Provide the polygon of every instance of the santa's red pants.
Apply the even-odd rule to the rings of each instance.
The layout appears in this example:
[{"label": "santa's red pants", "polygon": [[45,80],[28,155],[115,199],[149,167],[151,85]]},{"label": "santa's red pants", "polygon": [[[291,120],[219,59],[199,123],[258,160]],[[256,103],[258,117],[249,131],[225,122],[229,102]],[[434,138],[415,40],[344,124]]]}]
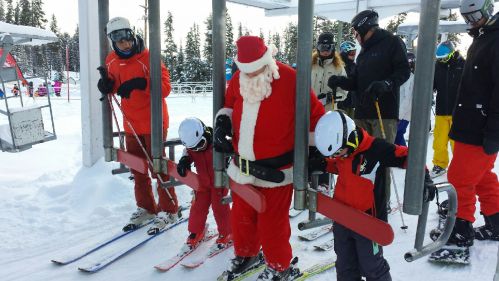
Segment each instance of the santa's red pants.
[{"label": "santa's red pants", "polygon": [[[156,204],[152,190],[151,184],[151,180],[148,174],[143,174],[132,169],[131,172],[133,174],[135,183],[134,188],[136,202],[137,206],[145,209],[150,213],[156,214],[157,212],[162,211],[170,213],[176,213],[178,209],[178,203],[175,192],[174,187],[169,187],[168,191],[172,198],[169,197],[164,188],[162,188],[158,181],[157,189],[159,200],[158,205]],[[126,133],[125,138],[127,152],[145,159],[145,156],[139,144],[134,136]],[[151,158],[151,135],[138,135],[139,139]],[[160,175],[163,181],[168,181],[169,177],[165,175]]]},{"label": "santa's red pants", "polygon": [[291,233],[289,218],[289,208],[291,201],[293,189],[292,184],[274,188],[256,188],[264,195],[266,202],[266,210],[262,213],[258,213],[249,205],[236,194],[232,193],[233,202],[231,219],[235,252],[237,256],[247,257],[256,256],[261,247],[268,265],[278,271],[286,270],[289,266],[292,256],[292,249],[289,241]]},{"label": "santa's red pants", "polygon": [[218,230],[219,235],[226,236],[231,233],[230,216],[230,206],[221,203],[222,198],[228,193],[228,189],[224,188],[216,188],[212,186],[207,190],[195,192],[195,196],[190,210],[190,214],[188,224],[188,228],[189,232],[198,234],[204,230],[210,205],[211,205]]},{"label": "santa's red pants", "polygon": [[456,188],[458,200],[457,217],[471,222],[475,222],[476,195],[480,203],[480,210],[486,216],[494,214],[499,212],[499,184],[497,176],[492,170],[497,157],[497,153],[493,155],[487,155],[484,151],[482,146],[471,145],[456,141],[455,140],[453,157],[448,170],[448,180]]}]

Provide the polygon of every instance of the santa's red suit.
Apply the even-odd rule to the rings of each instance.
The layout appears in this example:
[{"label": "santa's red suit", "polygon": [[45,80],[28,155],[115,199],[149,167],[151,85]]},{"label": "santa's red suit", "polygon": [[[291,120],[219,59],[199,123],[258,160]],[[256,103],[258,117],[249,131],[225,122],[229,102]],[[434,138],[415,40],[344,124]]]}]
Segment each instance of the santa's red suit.
[{"label": "santa's red suit", "polygon": [[[241,94],[244,84],[240,80],[248,79],[246,75],[238,71],[230,80],[226,95],[224,108],[219,111],[217,115],[228,115],[232,120],[233,137],[232,141],[236,155],[246,160],[253,161],[277,157],[293,151],[294,147],[296,71],[285,64],[273,61],[270,50],[266,50],[265,54],[257,63],[256,68],[254,63],[243,63],[240,55],[242,47],[238,44],[238,65],[240,70],[248,74],[270,63],[273,69],[269,92],[261,99]],[[251,184],[264,195],[267,207],[264,213],[258,213],[236,194],[232,193],[233,199],[233,207],[231,219],[236,256],[247,257],[256,256],[262,247],[267,264],[278,271],[287,270],[293,255],[289,240],[291,232],[288,214],[293,191],[292,182],[293,170],[291,160],[289,164],[279,168],[284,174],[284,181],[277,183],[256,178],[250,174],[242,173],[234,161],[230,162],[227,172],[230,178],[239,184]],[[311,91],[310,96],[310,127],[312,132],[318,120],[324,113],[324,108]]]}]

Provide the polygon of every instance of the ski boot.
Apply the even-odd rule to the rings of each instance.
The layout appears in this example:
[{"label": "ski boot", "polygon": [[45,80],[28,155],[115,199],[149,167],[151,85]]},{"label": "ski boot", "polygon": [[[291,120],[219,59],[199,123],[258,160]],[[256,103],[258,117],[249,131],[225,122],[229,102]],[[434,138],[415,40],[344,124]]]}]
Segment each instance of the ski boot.
[{"label": "ski boot", "polygon": [[290,281],[295,279],[300,276],[300,271],[296,266],[298,259],[296,256],[291,262],[289,267],[285,270],[280,272],[274,269],[267,265],[262,273],[258,276],[257,281]]},{"label": "ski boot", "polygon": [[138,207],[136,211],[132,214],[128,224],[123,227],[123,231],[125,232],[130,231],[137,229],[148,222],[150,220],[154,218],[155,218],[155,214],[153,214],[149,213],[146,209],[139,207]]},{"label": "ski boot", "polygon": [[499,241],[499,213],[489,216],[485,216],[484,214],[485,225],[475,228],[474,229],[475,235],[475,239],[480,240],[486,240]]},{"label": "ski boot", "polygon": [[430,173],[431,180],[442,175],[445,173],[446,173],[446,169],[435,164]]},{"label": "ski boot", "polygon": [[231,260],[231,265],[230,269],[223,272],[222,275],[217,278],[217,281],[230,281],[263,265],[264,265],[264,260],[263,255],[260,251],[256,256],[250,257],[245,257],[237,256]]},{"label": "ski boot", "polygon": [[470,264],[469,256],[470,258],[470,252],[469,247],[473,245],[474,235],[474,231],[471,222],[458,218],[457,219],[450,237],[445,246],[430,255],[429,260],[433,262],[453,264]]},{"label": "ski boot", "polygon": [[215,243],[215,244],[212,245],[209,250],[209,256],[213,255],[231,246],[232,246],[233,243],[231,234],[227,234],[229,235],[219,235]]},{"label": "ski boot", "polygon": [[173,224],[177,222],[180,217],[181,219],[182,215],[180,209],[177,213],[173,213],[159,212],[153,222],[153,225],[149,228],[147,232],[149,235],[153,235],[157,234],[163,230],[168,224]]}]

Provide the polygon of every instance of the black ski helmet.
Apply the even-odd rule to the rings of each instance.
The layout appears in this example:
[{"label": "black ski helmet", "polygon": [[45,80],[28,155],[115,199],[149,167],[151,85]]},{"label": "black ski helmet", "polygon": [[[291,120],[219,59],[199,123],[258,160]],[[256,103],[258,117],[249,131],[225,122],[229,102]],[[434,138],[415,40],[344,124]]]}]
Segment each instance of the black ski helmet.
[{"label": "black ski helmet", "polygon": [[328,32],[324,32],[319,35],[316,47],[319,52],[324,51],[334,51],[335,47],[334,36],[332,33]]},{"label": "black ski helmet", "polygon": [[359,33],[362,38],[364,37],[371,28],[375,26],[379,26],[378,21],[379,16],[377,12],[374,10],[365,10],[360,12],[352,19],[351,24],[353,29]]}]

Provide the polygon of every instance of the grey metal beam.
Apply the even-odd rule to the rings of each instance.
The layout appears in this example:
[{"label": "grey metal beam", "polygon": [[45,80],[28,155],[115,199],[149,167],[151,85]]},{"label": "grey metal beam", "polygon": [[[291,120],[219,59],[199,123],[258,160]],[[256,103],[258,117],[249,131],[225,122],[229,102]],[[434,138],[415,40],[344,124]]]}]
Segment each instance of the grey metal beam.
[{"label": "grey metal beam", "polygon": [[295,120],[295,139],[294,154],[293,183],[295,191],[294,198],[294,208],[297,210],[303,210],[306,206],[306,196],[308,173],[308,158],[310,106],[310,92],[311,84],[310,80],[311,74],[311,63],[310,54],[313,45],[312,40],[314,0],[299,0],[298,27],[297,69],[296,89]]},{"label": "grey metal beam", "polygon": [[408,168],[406,173],[403,211],[409,214],[418,215],[422,214],[423,198],[423,188],[430,120],[432,84],[427,81],[433,81],[434,71],[434,60],[435,48],[437,37],[437,30],[440,6],[440,0],[422,0],[421,5],[420,24],[419,31],[415,77],[414,83],[412,109],[411,114],[413,122],[410,125],[410,143],[408,159]]},{"label": "grey metal beam", "polygon": [[[215,117],[220,108],[222,108],[224,103],[225,87],[226,83],[225,76],[225,54],[226,50],[225,45],[225,37],[226,25],[225,21],[226,17],[226,0],[212,0],[212,7],[213,13],[212,22],[213,20],[212,29],[213,72],[213,116]],[[224,155],[213,150],[213,162],[215,174],[215,186],[220,187],[224,186]]]},{"label": "grey metal beam", "polygon": [[[105,30],[106,25],[109,20],[109,0],[98,0],[98,10],[99,32],[99,40],[100,48],[99,46],[100,65],[103,66],[105,65],[105,61],[109,51],[109,46],[107,36]],[[104,157],[105,161],[108,162],[113,161],[112,152],[113,143],[112,128],[112,118],[110,106],[106,99],[101,103],[102,107],[102,121],[103,135]]]},{"label": "grey metal beam", "polygon": [[151,152],[153,164],[153,171],[157,173],[162,172],[161,161],[164,149],[163,144],[163,123],[161,73],[161,48],[160,37],[161,33],[160,18],[160,0],[149,0],[148,5],[149,12],[148,15],[149,29],[150,73],[151,105]]}]

